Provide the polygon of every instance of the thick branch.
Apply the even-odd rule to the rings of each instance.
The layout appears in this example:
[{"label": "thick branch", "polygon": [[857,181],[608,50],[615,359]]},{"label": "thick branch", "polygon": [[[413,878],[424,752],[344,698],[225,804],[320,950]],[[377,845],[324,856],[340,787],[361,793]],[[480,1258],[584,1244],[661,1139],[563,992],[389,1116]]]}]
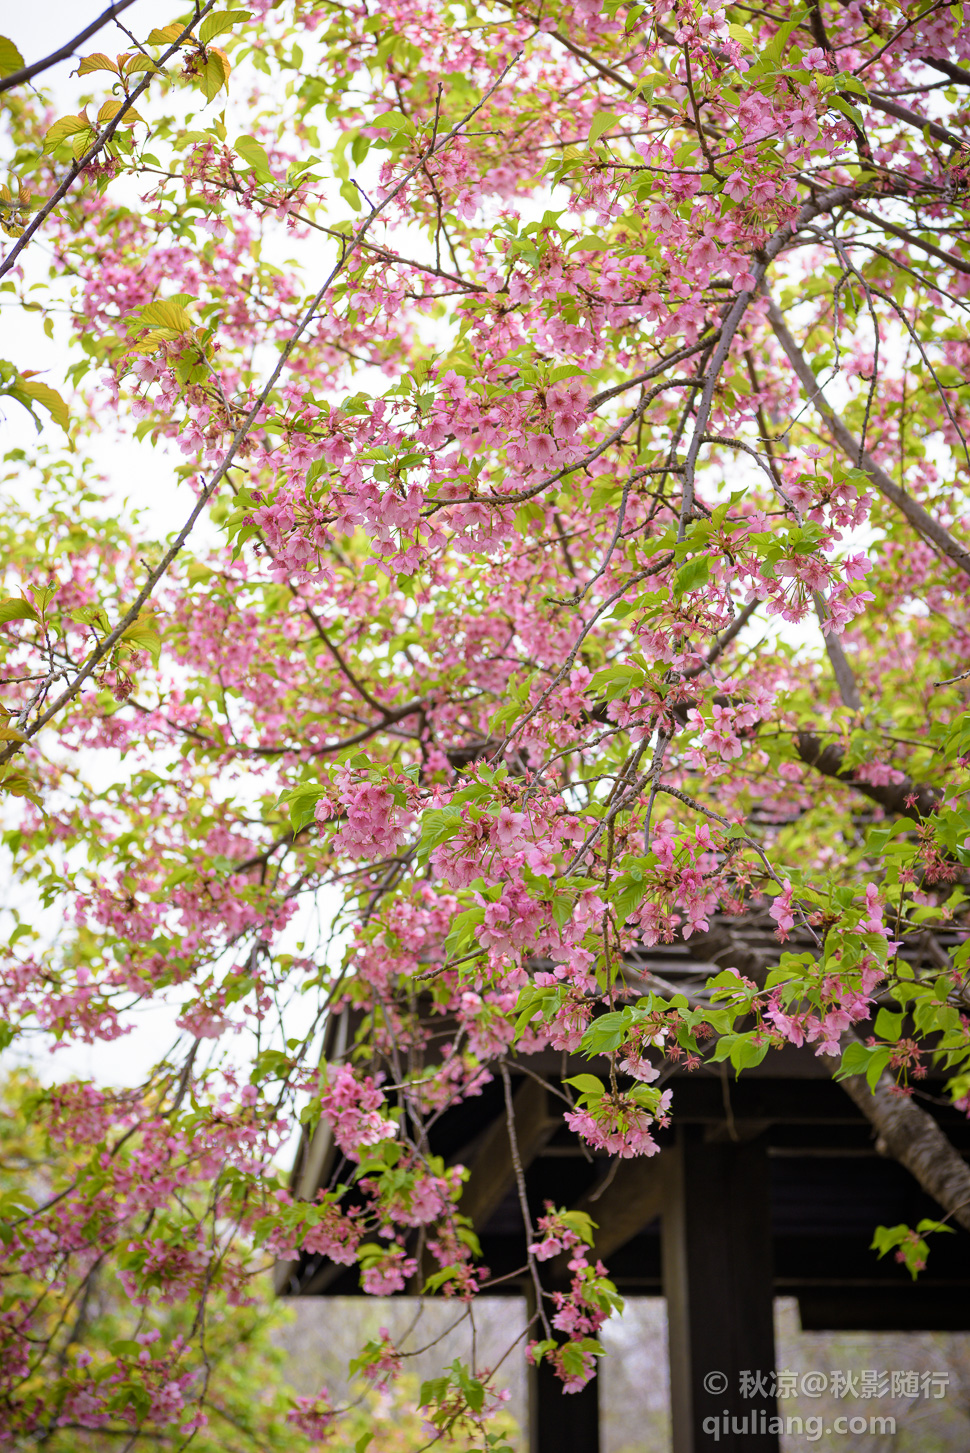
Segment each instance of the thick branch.
[{"label": "thick branch", "polygon": [[894,101],[870,92],[865,104],[895,118],[914,126],[921,132],[928,128],[930,133],[935,139],[962,150],[966,143],[953,132],[939,124]]},{"label": "thick branch", "polygon": [[659,361],[644,372],[599,392],[590,399],[587,408],[591,411],[620,394],[641,383],[648,382],[674,365],[706,349],[717,341],[718,332],[714,331],[693,344],[679,349]]},{"label": "thick branch", "polygon": [[820,592],[813,592],[817,617],[822,628],[824,642],[843,704],[853,711],[858,712],[862,711],[862,703],[855,677],[838,637],[831,631],[825,632],[824,628],[828,615],[826,602]]},{"label": "thick branch", "polygon": [[881,468],[861,446],[842,420],[829,405],[808,361],[796,343],[779,308],[769,297],[769,317],[773,331],[814,407],[834,440],[854,464],[863,470],[882,494],[898,508],[922,536],[937,546],[957,567],[970,577],[970,552]]},{"label": "thick branch", "polygon": [[970,263],[959,257],[915,235],[906,229],[873,214],[858,203],[854,203],[851,208],[853,213],[909,245],[917,248],[959,271],[970,275]]},{"label": "thick branch", "polygon": [[923,64],[947,76],[956,83],[970,86],[970,72],[963,68],[947,60],[927,56],[921,58]]},{"label": "thick branch", "polygon": [[836,743],[825,744],[821,737],[811,732],[799,732],[795,739],[796,750],[802,761],[821,774],[840,781],[865,795],[892,815],[903,816],[919,821],[931,814],[942,799],[942,794],[935,788],[922,784],[916,784],[907,776],[897,784],[875,785],[859,779],[853,770],[844,768],[844,750]]},{"label": "thick branch", "polygon": [[77,47],[131,5],[135,0],[116,0],[106,10],[70,41],[46,57],[0,79],[0,93],[27,82],[37,75],[62,60],[70,58],[74,53]]},{"label": "thick branch", "polygon": [[934,1198],[949,1216],[965,1229],[970,1231],[970,1170],[931,1115],[917,1106],[910,1097],[898,1092],[888,1074],[882,1073],[873,1094],[864,1076],[853,1076],[840,1081],[849,1096],[878,1132],[890,1154],[910,1172],[926,1192]]},{"label": "thick branch", "polygon": [[684,488],[678,539],[682,539],[693,505],[695,467],[710,417],[719,376],[746,311],[764,281],[770,265],[805,225],[821,214],[855,198],[855,187],[837,187],[802,205],[796,217],[783,225],[770,237],[759,254],[753,270],[754,282],[752,288],[740,291],[722,317],[717,344],[706,374],[703,390],[695,418],[693,434],[685,461]]}]

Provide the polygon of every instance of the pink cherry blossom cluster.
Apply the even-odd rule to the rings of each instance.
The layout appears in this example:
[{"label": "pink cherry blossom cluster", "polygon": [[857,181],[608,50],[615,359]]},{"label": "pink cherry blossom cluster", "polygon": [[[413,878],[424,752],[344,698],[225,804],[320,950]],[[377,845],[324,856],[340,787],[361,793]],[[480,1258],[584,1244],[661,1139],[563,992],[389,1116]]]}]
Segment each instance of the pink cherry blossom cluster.
[{"label": "pink cherry blossom cluster", "polygon": [[632,1158],[640,1155],[651,1156],[659,1152],[659,1147],[651,1132],[655,1124],[666,1125],[673,1092],[667,1089],[660,1096],[655,1110],[648,1110],[623,1093],[605,1094],[585,1108],[568,1112],[564,1116],[567,1125],[593,1147],[605,1150],[622,1158]]},{"label": "pink cherry blossom cluster", "polygon": [[359,1159],[364,1148],[396,1136],[397,1130],[395,1124],[381,1113],[385,1103],[385,1096],[369,1075],[359,1079],[348,1065],[329,1066],[327,1078],[320,1096],[321,1110],[331,1126],[336,1141],[345,1155],[352,1159]]}]

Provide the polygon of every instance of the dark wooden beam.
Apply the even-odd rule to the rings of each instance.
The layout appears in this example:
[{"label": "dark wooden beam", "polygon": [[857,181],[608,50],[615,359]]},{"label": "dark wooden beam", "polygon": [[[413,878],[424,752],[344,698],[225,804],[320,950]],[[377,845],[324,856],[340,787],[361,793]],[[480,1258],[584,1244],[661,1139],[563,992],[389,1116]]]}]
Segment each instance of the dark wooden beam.
[{"label": "dark wooden beam", "polygon": [[921,1287],[917,1284],[913,1289],[896,1287],[813,1290],[798,1296],[802,1331],[933,1331],[970,1331],[970,1298],[950,1285],[943,1287]]},{"label": "dark wooden beam", "polygon": [[769,1182],[766,1152],[761,1142],[731,1143],[705,1141],[700,1127],[683,1126],[674,1144],[662,1154],[663,1184],[662,1258],[668,1317],[673,1453],[748,1453],[756,1445],[760,1453],[779,1453],[779,1438],[768,1430],[778,1411],[774,1396],[742,1396],[741,1373],[764,1372],[769,1388],[775,1367]]},{"label": "dark wooden beam", "polygon": [[[562,1382],[546,1362],[535,1365],[530,1358],[527,1362],[528,1453],[600,1453],[600,1379],[599,1374],[579,1392],[565,1393]],[[534,1317],[536,1303],[534,1287],[530,1280],[523,1287],[528,1319]]]},{"label": "dark wooden beam", "polygon": [[[629,1241],[660,1215],[663,1201],[661,1158],[642,1157],[620,1161],[611,1179],[583,1195],[571,1209],[586,1212],[596,1224],[594,1246],[596,1256],[606,1259]],[[568,1257],[564,1252],[549,1264],[553,1280],[568,1279]]]},{"label": "dark wooden beam", "polygon": [[[486,1131],[470,1167],[470,1176],[464,1187],[459,1204],[460,1211],[471,1219],[476,1231],[481,1232],[492,1214],[515,1183],[515,1172],[506,1117],[501,1114]],[[562,1123],[562,1114],[552,1107],[546,1088],[530,1077],[525,1077],[515,1093],[513,1103],[516,1144],[521,1165],[525,1171]]]},{"label": "dark wooden beam", "polygon": [[599,1374],[578,1393],[565,1393],[561,1382],[546,1362],[537,1367],[530,1367],[528,1374],[529,1434],[529,1453],[600,1453]]}]

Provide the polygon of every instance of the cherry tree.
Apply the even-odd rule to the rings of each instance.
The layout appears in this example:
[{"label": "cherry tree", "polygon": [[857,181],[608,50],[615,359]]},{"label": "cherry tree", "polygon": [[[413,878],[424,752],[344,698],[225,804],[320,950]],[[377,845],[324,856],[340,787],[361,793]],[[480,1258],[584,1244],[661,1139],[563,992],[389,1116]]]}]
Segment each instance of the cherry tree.
[{"label": "cherry tree", "polygon": [[[428,1286],[468,1316],[489,1278],[460,1205],[463,1171],[429,1156],[426,1125],[536,1047],[607,1056],[610,1077],[581,1076],[562,1113],[586,1144],[622,1158],[656,1153],[655,1126],[676,1115],[669,1068],[725,1060],[739,1073],[787,1044],[811,1045],[947,1215],[970,1230],[970,1173],[920,1102],[919,1080],[932,1066],[970,1111],[965,885],[970,858],[967,377],[970,28],[962,5],[826,1],[801,7],[505,0],[486,5],[317,0],[197,7],[144,34],[123,1],[36,64],[0,38],[6,165],[0,293],[22,336],[61,340],[62,377],[40,369],[28,346],[0,367],[5,414],[33,414],[39,440],[6,454],[2,625],[4,842],[19,893],[0,978],[7,1045],[102,1044],[127,1034],[146,1005],[169,1005],[179,1037],[135,1085],[110,1089],[66,1075],[37,1097],[35,1112],[70,1171],[5,1196],[2,1441],[49,1436],[57,1425],[192,1437],[209,1419],[209,1309],[247,1305],[269,1260],[306,1247],[359,1269],[367,1292],[402,1291],[427,1251],[437,1267]],[[575,1389],[593,1375],[597,1331],[618,1301],[582,1222],[553,1206],[531,1231],[532,1351]],[[158,541],[87,453],[110,436],[158,450],[182,527]],[[293,1200],[277,1155],[294,1122],[324,1117],[344,1155],[342,1180],[310,1202]],[[502,1377],[458,1363],[427,1391],[430,1428],[488,1430]],[[678,937],[724,967],[693,999],[624,976],[630,952]],[[70,1328],[107,1258],[139,1353],[92,1358]],[[77,57],[78,111],[60,116],[42,91],[45,68],[64,55]],[[347,1005],[363,1027],[352,1052],[319,1062],[320,1026]],[[744,919],[769,913],[780,947],[769,972],[745,949]],[[292,1414],[310,1438],[327,1438],[342,1417],[324,1393]],[[371,1343],[360,1363],[378,1381],[396,1376],[399,1350]],[[572,1252],[572,1291],[547,1292],[543,1261]],[[174,1305],[193,1309],[177,1336],[143,1340]],[[429,1040],[428,1015],[452,1028]]]}]

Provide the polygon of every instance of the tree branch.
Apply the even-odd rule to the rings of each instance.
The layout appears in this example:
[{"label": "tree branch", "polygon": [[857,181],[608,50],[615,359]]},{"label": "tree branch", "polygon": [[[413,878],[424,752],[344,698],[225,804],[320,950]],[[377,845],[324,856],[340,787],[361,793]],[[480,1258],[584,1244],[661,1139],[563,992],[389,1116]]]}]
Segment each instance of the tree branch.
[{"label": "tree branch", "polygon": [[796,343],[779,308],[766,292],[769,319],[774,333],[813,405],[834,440],[855,465],[859,465],[861,453],[861,467],[879,491],[896,506],[923,537],[937,546],[961,571],[970,576],[970,552],[883,470],[861,446],[842,420],[828,404],[809,362]]},{"label": "tree branch", "polygon": [[921,1186],[964,1229],[970,1231],[970,1169],[931,1115],[916,1105],[910,1097],[897,1091],[891,1077],[884,1071],[872,1093],[864,1076],[851,1076],[838,1081],[849,1096],[878,1132],[889,1153],[911,1173]]},{"label": "tree branch", "polygon": [[855,186],[835,187],[804,204],[795,217],[781,226],[766,242],[753,269],[754,283],[751,289],[741,290],[722,317],[717,344],[706,374],[704,386],[694,423],[694,429],[685,462],[683,497],[677,540],[683,539],[688,519],[693,506],[695,467],[710,417],[718,379],[747,308],[763,284],[770,265],[805,225],[819,215],[855,198]]},{"label": "tree branch", "polygon": [[120,108],[95,137],[87,152],[73,163],[67,175],[19,238],[0,266],[0,277],[6,274],[50,214],[67,193],[84,170],[110,140],[134,104],[147,89],[152,79],[171,57],[176,54],[193,29],[212,9],[217,0],[207,0],[206,4],[196,12],[173,43],[161,56],[154,71],[149,71],[122,104]]},{"label": "tree branch", "polygon": [[[292,353],[330,288],[362,241],[373,222],[396,198],[430,156],[440,151],[452,141],[491,97],[520,57],[519,51],[506,65],[490,88],[445,137],[433,142],[372,211],[341,249],[339,258],[287,341],[266,384],[233,435],[226,453],[201,495],[187,522],[159,565],[151,573],[132,606],[115,628],[97,647],[62,694],[23,734],[29,739],[75,696],[96,666],[124,635],[183,546],[200,514],[220,481],[227,473],[242,443],[249,433],[286,366]],[[189,31],[212,7],[216,0],[207,0],[205,7],[199,11],[163,59],[175,50]],[[0,767],[24,744],[17,740],[0,753]],[[379,712],[385,709],[362,689],[362,696]],[[322,628],[305,601],[304,608],[322,634]],[[339,663],[340,655],[328,640],[327,644]],[[94,152],[93,148],[82,160],[82,167]],[[16,254],[15,249],[1,273]],[[47,215],[53,201],[40,216]],[[340,663],[347,675],[346,664]],[[100,145],[107,135],[102,133]]]},{"label": "tree branch", "polygon": [[798,733],[795,738],[796,751],[803,762],[821,774],[842,782],[868,797],[892,815],[908,817],[918,822],[931,814],[942,799],[942,792],[930,786],[916,783],[907,776],[898,784],[875,785],[858,779],[853,770],[844,768],[844,749],[835,743],[825,745],[819,735],[807,731]]},{"label": "tree branch", "polygon": [[59,49],[46,57],[0,79],[0,93],[29,81],[35,76],[62,60],[70,58],[74,53],[77,47],[106,24],[133,4],[135,0],[116,0],[106,10],[81,32]]},{"label": "tree branch", "polygon": [[857,203],[853,203],[850,209],[853,213],[902,241],[921,250],[925,253],[966,274],[970,274],[970,263],[930,242],[924,240],[905,229],[893,223],[874,215]]},{"label": "tree branch", "polygon": [[930,133],[935,139],[961,150],[967,145],[961,138],[941,125],[896,102],[872,93],[867,96],[865,103],[871,107],[915,127],[922,133],[927,127]]}]

